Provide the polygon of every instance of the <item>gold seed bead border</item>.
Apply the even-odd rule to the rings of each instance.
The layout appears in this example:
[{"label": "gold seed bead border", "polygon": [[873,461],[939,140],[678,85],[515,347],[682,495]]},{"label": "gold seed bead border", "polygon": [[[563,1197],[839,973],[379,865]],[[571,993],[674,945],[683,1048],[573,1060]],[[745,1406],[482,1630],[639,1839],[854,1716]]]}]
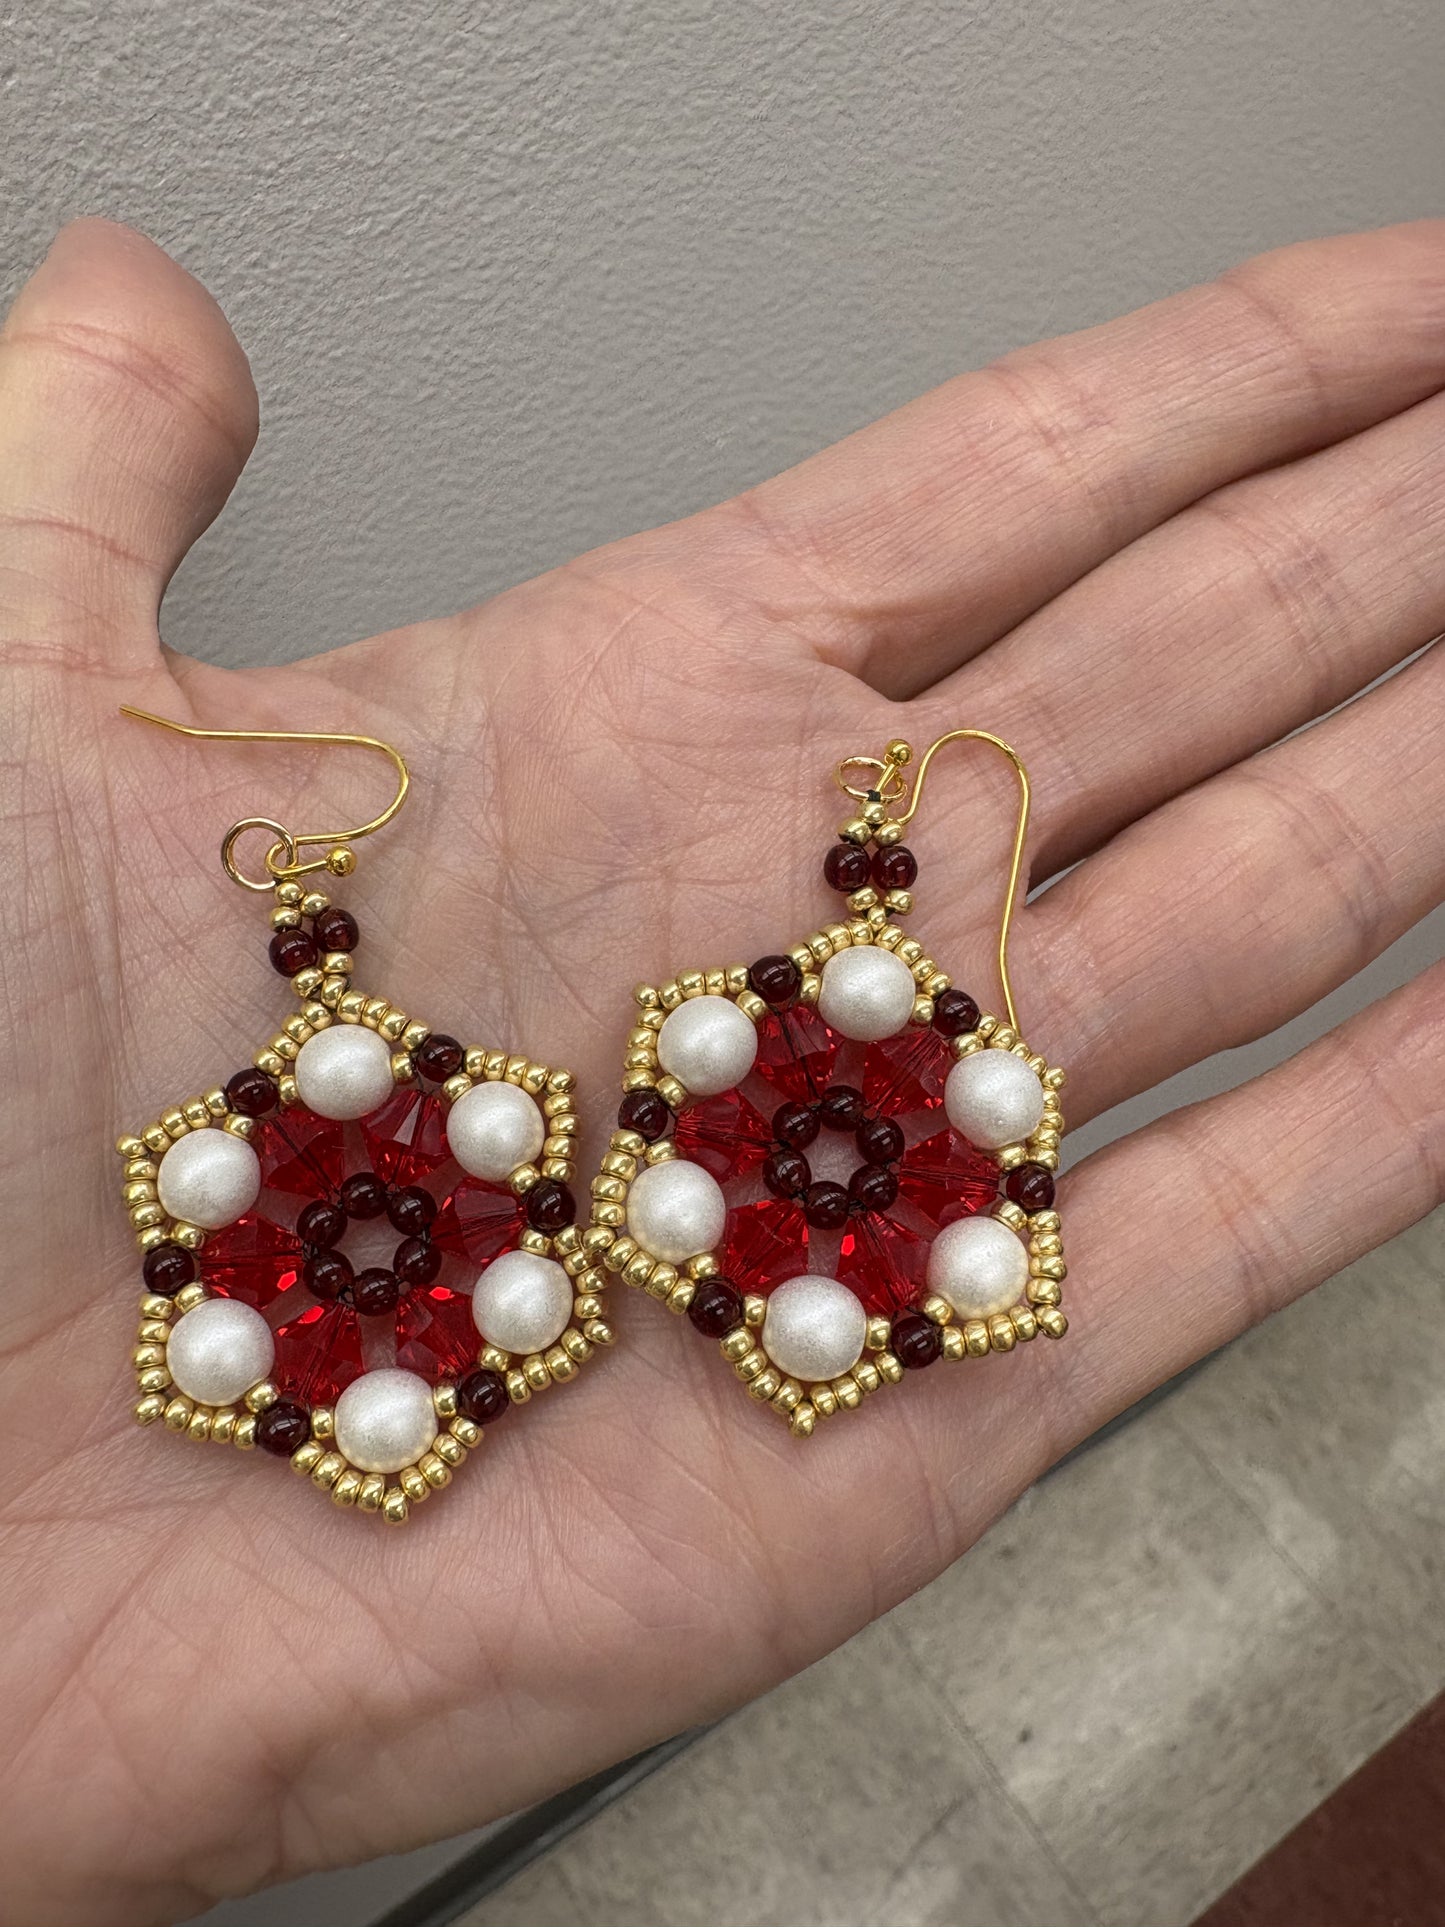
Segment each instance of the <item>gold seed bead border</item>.
[{"label": "gold seed bead border", "polygon": [[[687,1311],[699,1284],[722,1270],[714,1252],[700,1254],[678,1268],[647,1251],[626,1232],[626,1198],[640,1169],[680,1156],[672,1132],[650,1144],[639,1133],[616,1129],[591,1189],[591,1221],[582,1239],[594,1262],[681,1315]],[[720,1351],[753,1399],[786,1417],[793,1437],[810,1437],[819,1420],[859,1408],[866,1396],[902,1379],[904,1369],[891,1350],[891,1319],[882,1315],[870,1316],[863,1358],[847,1373],[826,1383],[805,1385],[775,1368],[757,1340],[768,1302],[761,1294],[745,1296],[743,1321],[720,1340]],[[960,1322],[947,1300],[930,1294],[918,1309],[942,1330],[943,1356],[956,1361],[1009,1352],[1040,1334],[1061,1339],[1067,1330],[1061,1291],[1067,1272],[1057,1209],[1029,1212],[1001,1197],[991,1214],[1028,1241],[1029,1277],[1025,1298],[1005,1312]],[[820,928],[787,952],[801,973],[797,1003],[816,1006],[826,961],[846,948],[870,944],[893,951],[909,966],[918,988],[910,1023],[925,1028],[934,1020],[934,1001],[952,982],[923,948],[891,919],[912,908],[907,892],[889,892],[886,902],[868,887],[848,898],[854,917]],[[770,1009],[749,986],[747,965],[718,968],[683,971],[662,986],[640,985],[635,993],[638,1016],[626,1042],[622,1090],[656,1089],[678,1116],[690,1093],[657,1060],[657,1036],[666,1017],[683,1002],[707,995],[728,997],[757,1025]],[[1067,1074],[1033,1051],[1016,1031],[992,1015],[982,1014],[975,1029],[948,1041],[956,1060],[982,1049],[1007,1050],[1029,1064],[1045,1088],[1045,1109],[1038,1128],[1027,1140],[991,1153],[1003,1174],[1025,1162],[1056,1171],[1065,1122],[1058,1098]]]},{"label": "gold seed bead border", "polygon": [[[482,1428],[457,1412],[455,1384],[443,1381],[433,1391],[441,1427],[427,1453],[389,1480],[352,1466],[335,1447],[329,1408],[312,1408],[312,1437],[291,1456],[292,1468],[341,1504],[403,1524],[414,1506],[451,1482],[451,1474],[481,1442]],[[374,1029],[393,1046],[392,1073],[398,1087],[415,1081],[415,1055],[433,1029],[387,1001],[353,988],[351,953],[335,952],[290,980],[302,1007],[252,1058],[253,1065],[276,1079],[282,1109],[299,1103],[293,1065],[303,1042],[336,1022]],[[132,1362],[138,1395],[132,1415],[144,1427],[161,1421],[168,1430],[250,1451],[256,1445],[256,1419],[281,1396],[267,1380],[234,1405],[208,1408],[178,1392],[166,1363],[166,1347],[174,1319],[214,1294],[196,1281],[171,1298],[145,1292]],[[615,1343],[604,1313],[608,1274],[587,1248],[584,1234],[575,1224],[551,1236],[526,1228],[518,1247],[560,1261],[573,1283],[574,1301],[568,1327],[546,1352],[520,1357],[481,1345],[478,1364],[502,1375],[510,1402],[519,1406],[554,1385],[568,1385],[597,1352]],[[203,1229],[168,1217],[158,1198],[159,1161],[172,1144],[195,1130],[219,1128],[250,1140],[261,1121],[233,1112],[223,1088],[173,1106],[138,1133],[122,1135],[114,1146],[123,1163],[121,1196],[142,1253],[167,1242],[198,1252],[206,1243]],[[539,1163],[517,1166],[506,1182],[522,1198],[543,1178],[570,1183],[576,1166],[575,1076],[498,1048],[466,1047],[463,1069],[438,1088],[448,1107],[476,1083],[509,1081],[530,1094],[542,1109],[547,1131]],[[290,928],[330,907],[325,895],[285,881],[277,886],[273,928]]]}]

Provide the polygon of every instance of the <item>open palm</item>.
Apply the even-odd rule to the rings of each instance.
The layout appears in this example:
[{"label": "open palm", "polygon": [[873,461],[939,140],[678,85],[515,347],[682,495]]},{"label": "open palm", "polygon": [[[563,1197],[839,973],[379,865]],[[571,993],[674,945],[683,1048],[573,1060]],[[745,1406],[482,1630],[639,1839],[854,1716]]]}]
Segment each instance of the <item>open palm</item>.
[{"label": "open palm", "polygon": [[[644,1299],[613,1307],[622,1343],[573,1390],[507,1422],[453,1492],[400,1535],[327,1507],[275,1465],[189,1448],[128,1421],[136,1255],[114,1208],[112,1138],[176,1094],[224,1080],[288,1006],[264,959],[265,920],[216,867],[221,830],[257,810],[305,828],[376,807],[368,759],[184,744],[118,718],[123,700],[205,725],[365,730],[398,741],[413,761],[416,800],[348,885],[373,984],[438,1025],[575,1068],[594,1162],[611,1112],[634,980],[785,946],[827,913],[816,860],[838,814],[826,777],[839,756],[974,723],[1017,743],[1036,780],[1035,878],[1070,872],[1022,916],[1014,975],[1027,1034],[1068,1070],[1071,1124],[1289,1018],[1357,969],[1439,901],[1445,869],[1444,659],[1433,650],[1338,714],[1327,714],[1431,638],[1445,617],[1445,224],[1291,248],[1120,322],[967,376],[736,502],[595,554],[481,607],[275,671],[220,672],[162,650],[155,613],[173,567],[218,509],[249,451],[256,407],[244,359],[208,296],[160,252],[127,231],[89,222],[68,230],[15,307],[0,346],[0,645],[5,657],[5,1295],[0,1307],[0,1851],[8,1921],[170,1920],[226,1893],[465,1828],[743,1699],[824,1652],[950,1562],[1050,1462],[1142,1392],[1427,1211],[1442,1197],[1445,977],[1440,967],[1268,1076],[1114,1145],[1066,1178],[1072,1332],[1064,1344],[925,1375],[804,1447],[744,1400],[714,1350]],[[919,932],[984,1001],[1012,804],[1004,778],[964,762],[937,778],[920,828]],[[960,1628],[960,1654],[987,1649],[987,1628]]]}]

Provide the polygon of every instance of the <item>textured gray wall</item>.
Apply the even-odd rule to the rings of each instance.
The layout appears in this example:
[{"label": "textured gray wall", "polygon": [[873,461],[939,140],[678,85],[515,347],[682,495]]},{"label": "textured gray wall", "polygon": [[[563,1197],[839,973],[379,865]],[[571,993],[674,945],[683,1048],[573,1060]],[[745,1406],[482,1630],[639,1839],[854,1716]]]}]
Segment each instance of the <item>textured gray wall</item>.
[{"label": "textured gray wall", "polygon": [[263,401],[263,441],[229,511],[176,581],[166,619],[176,646],[226,661],[277,659],[463,604],[598,541],[703,504],[765,474],[1002,346],[1101,318],[1281,239],[1445,207],[1439,95],[1445,72],[1445,8],[1436,0],[915,0],[529,0],[467,5],[414,0],[25,0],[0,12],[0,276],[12,287],[64,217],[87,210],[134,220],[179,254],[218,294],[252,357]]}]

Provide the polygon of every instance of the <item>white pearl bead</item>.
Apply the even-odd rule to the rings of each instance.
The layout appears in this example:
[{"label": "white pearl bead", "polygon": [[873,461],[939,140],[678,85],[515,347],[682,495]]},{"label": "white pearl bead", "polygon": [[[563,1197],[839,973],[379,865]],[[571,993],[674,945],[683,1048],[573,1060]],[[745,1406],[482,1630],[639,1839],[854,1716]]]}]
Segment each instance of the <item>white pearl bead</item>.
[{"label": "white pearl bead", "polygon": [[319,1116],[334,1120],[359,1119],[380,1107],[394,1091],[390,1045],[377,1033],[361,1025],[337,1023],[313,1035],[302,1044],[295,1060],[296,1082],[301,1103]]},{"label": "white pearl bead", "polygon": [[658,1033],[657,1054],[662,1068],[681,1081],[690,1094],[704,1098],[735,1088],[754,1066],[758,1045],[755,1023],[728,997],[707,995],[683,1002],[666,1017]]},{"label": "white pearl bead", "polygon": [[534,1161],[541,1152],[547,1132],[542,1112],[531,1096],[516,1086],[502,1081],[475,1085],[453,1103],[446,1120],[446,1140],[457,1163],[472,1176],[494,1182],[505,1181],[517,1167]]},{"label": "white pearl bead", "polygon": [[830,1027],[851,1039],[871,1043],[894,1035],[907,1024],[919,989],[908,966],[892,952],[867,944],[841,951],[824,965],[817,1011]]},{"label": "white pearl bead", "polygon": [[160,1162],[157,1186],[159,1202],[168,1215],[207,1230],[216,1230],[235,1222],[255,1204],[261,1187],[261,1170],[257,1154],[248,1141],[218,1128],[206,1128],[183,1137],[167,1149]]},{"label": "white pearl bead", "polygon": [[356,1469],[369,1473],[392,1473],[416,1462],[431,1446],[439,1428],[430,1387],[419,1375],[393,1366],[362,1373],[339,1395],[334,1412],[335,1446]]},{"label": "white pearl bead", "polygon": [[524,1356],[544,1351],[557,1341],[570,1320],[574,1292],[568,1275],[560,1263],[529,1251],[513,1250],[502,1254],[482,1271],[472,1295],[473,1318],[484,1341],[502,1350]]},{"label": "white pearl bead", "polygon": [[1025,1061],[1003,1049],[982,1049],[960,1059],[949,1073],[944,1090],[945,1109],[951,1125],[979,1149],[992,1150],[1027,1139],[1042,1119],[1045,1097],[1041,1080]]},{"label": "white pearl bead", "polygon": [[166,1351],[167,1366],[179,1391],[201,1403],[214,1406],[231,1404],[267,1377],[274,1361],[275,1349],[271,1330],[258,1310],[238,1300],[217,1298],[203,1301],[184,1314],[172,1328]]},{"label": "white pearl bead", "polygon": [[991,1217],[978,1216],[961,1219],[944,1228],[935,1239],[928,1258],[927,1281],[929,1288],[946,1299],[960,1318],[978,1318],[1004,1311],[1022,1300],[1029,1276],[1028,1253],[1023,1241],[1003,1223]]},{"label": "white pearl bead", "polygon": [[726,1205],[721,1187],[704,1168],[687,1160],[675,1159],[642,1169],[630,1188],[627,1203],[627,1232],[652,1256],[675,1265],[712,1249],[722,1236],[726,1218]]},{"label": "white pearl bead", "polygon": [[860,1358],[867,1333],[867,1316],[861,1301],[849,1288],[831,1277],[804,1274],[776,1287],[769,1296],[760,1338],[761,1346],[778,1369],[808,1384],[832,1379],[849,1370]]}]

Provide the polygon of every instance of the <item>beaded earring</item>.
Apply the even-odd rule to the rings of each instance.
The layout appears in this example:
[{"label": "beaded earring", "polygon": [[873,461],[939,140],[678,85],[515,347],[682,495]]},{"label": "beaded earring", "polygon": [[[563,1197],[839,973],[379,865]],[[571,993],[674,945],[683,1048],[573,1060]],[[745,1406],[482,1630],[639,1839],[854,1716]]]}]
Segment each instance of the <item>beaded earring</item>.
[{"label": "beaded earring", "polygon": [[[592,1221],[582,1243],[601,1266],[664,1302],[715,1342],[753,1398],[785,1416],[794,1436],[940,1358],[979,1358],[1067,1328],[1060,1302],[1065,1267],[1053,1186],[1064,1122],[1057,1097],[1066,1077],[1021,1039],[1009,977],[1008,946],[1028,827],[1030,792],[1025,767],[1009,744],[983,730],[955,729],[924,753],[909,791],[910,745],[895,740],[882,758],[848,757],[834,778],[859,805],[822,861],[825,882],[846,898],[847,920],[827,924],[787,952],[638,987],[617,1127],[593,1191]],[[917,860],[901,840],[918,807],[931,760],[945,744],[965,739],[991,744],[1012,763],[1021,796],[997,952],[1006,1020],[982,1012],[898,922],[912,911]]]},{"label": "beaded earring", "polygon": [[[352,982],[358,923],[306,878],[350,876],[356,842],[384,827],[404,804],[410,779],[402,754],[379,739],[346,733],[198,729],[127,707],[123,713],[205,741],[355,745],[389,757],[398,787],[385,811],[351,832],[298,834],[262,816],[235,823],[222,841],[222,865],[234,883],[274,898],[270,959],[300,1002],[247,1067],[116,1144],[124,1165],[122,1197],[143,1254],[135,1419],[193,1437],[281,1455],[335,1502],[400,1523],[481,1444],[484,1428],[552,1383],[566,1383],[613,1334],[601,1316],[604,1275],[582,1250],[571,1189],[576,1128],[573,1075],[501,1049],[465,1045]],[[260,877],[239,867],[237,844],[257,830],[271,838]]]}]

